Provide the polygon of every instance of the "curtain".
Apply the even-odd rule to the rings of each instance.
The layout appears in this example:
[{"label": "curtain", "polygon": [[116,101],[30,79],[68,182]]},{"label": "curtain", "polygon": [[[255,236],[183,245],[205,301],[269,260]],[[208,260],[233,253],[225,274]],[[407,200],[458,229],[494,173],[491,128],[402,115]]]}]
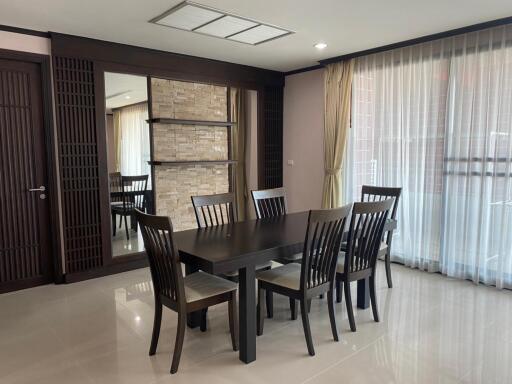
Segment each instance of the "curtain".
[{"label": "curtain", "polygon": [[232,149],[232,158],[238,162],[233,166],[234,178],[234,190],[239,220],[245,220],[248,216],[248,192],[246,172],[246,162],[245,164],[247,142],[246,127],[246,90],[238,88],[231,88],[231,120],[237,124],[233,126],[231,139]]},{"label": "curtain", "polygon": [[340,175],[344,158],[345,149],[350,122],[351,98],[351,89],[354,60],[332,64],[326,67],[324,75],[324,110],[325,119],[324,124],[324,181],[322,203],[323,208],[334,208],[340,206],[342,201],[341,186],[341,179]]},{"label": "curtain", "polygon": [[348,168],[344,175],[346,192],[352,201],[360,200],[361,184],[401,186],[403,190],[398,212],[398,228],[393,240],[392,259],[413,267],[497,286],[512,288],[512,103],[512,26],[504,26],[368,56],[357,58],[354,69],[352,123],[347,153]]},{"label": "curtain", "polygon": [[121,112],[118,108],[117,110],[113,110],[113,117],[114,139],[113,147],[114,153],[114,162],[115,162],[114,166],[116,172],[120,172],[121,156]]},{"label": "curtain", "polygon": [[[149,126],[146,121],[148,118],[148,108],[146,103],[121,108],[114,111],[114,123],[116,120],[115,112],[119,113],[120,130],[121,134],[120,147],[120,171],[123,176],[142,175],[148,175],[151,177],[150,167],[148,163],[150,158]],[[152,182],[148,180],[148,189]]]}]

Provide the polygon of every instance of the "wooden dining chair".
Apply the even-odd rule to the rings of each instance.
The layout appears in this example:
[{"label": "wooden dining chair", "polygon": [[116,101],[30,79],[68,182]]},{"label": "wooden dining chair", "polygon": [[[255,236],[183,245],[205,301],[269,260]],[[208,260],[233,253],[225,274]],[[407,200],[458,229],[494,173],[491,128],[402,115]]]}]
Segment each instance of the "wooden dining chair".
[{"label": "wooden dining chair", "polygon": [[341,291],[344,287],[345,298],[349,321],[351,330],[355,332],[356,328],[353,311],[351,296],[350,283],[354,281],[369,278],[370,299],[373,313],[374,320],[378,323],[379,319],[378,309],[376,299],[375,281],[376,271],[376,262],[379,252],[381,246],[384,229],[388,215],[394,203],[393,198],[375,202],[364,202],[354,203],[347,238],[347,245],[345,251],[340,254],[336,269],[336,276],[337,296],[341,299]]},{"label": "wooden dining chair", "polygon": [[327,292],[329,315],[333,337],[335,341],[339,341],[335,318],[334,303],[334,285],[337,261],[346,222],[351,210],[351,204],[340,208],[310,211],[305,237],[301,264],[291,263],[270,270],[257,273],[258,287],[257,326],[257,334],[262,335],[264,322],[263,313],[263,302],[262,298],[265,291],[270,291],[287,296],[300,302],[300,309],[308,351],[311,356],[315,354],[308,317],[308,302],[315,296]]},{"label": "wooden dining chair", "polygon": [[[271,218],[286,215],[287,213],[287,201],[285,188],[281,187],[281,188],[268,189],[264,190],[252,190],[251,193],[257,219]],[[288,264],[294,262],[300,262],[302,257],[302,252],[293,252],[293,249],[292,252],[288,252],[273,260],[282,264]],[[297,318],[297,308],[295,300],[290,298],[290,308],[292,321]],[[269,307],[267,302],[267,317],[272,318],[273,316],[273,307]]]},{"label": "wooden dining chair", "polygon": [[[389,219],[396,220],[397,211],[399,199],[401,195],[402,188],[394,187],[383,187],[364,185],[362,187],[361,200],[362,202],[381,201],[390,198],[394,198],[394,203],[389,216]],[[387,282],[389,288],[392,288],[391,265],[390,256],[392,239],[393,237],[393,229],[384,234],[385,238],[379,250],[378,258],[384,257]]]},{"label": "wooden dining chair", "polygon": [[177,245],[173,238],[173,230],[171,221],[169,217],[148,215],[135,208],[135,215],[140,226],[143,240],[149,262],[153,285],[155,305],[154,321],[149,356],[155,355],[160,332],[162,315],[162,307],[164,306],[178,313],[178,324],[170,373],[177,373],[183,345],[188,313],[198,311],[228,301],[228,308],[229,326],[233,351],[238,350],[237,321],[237,309],[236,298],[237,284],[217,276],[201,272],[196,272],[183,277]]},{"label": "wooden dining chair", "polygon": [[[238,221],[238,217],[237,212],[234,193],[222,193],[222,194],[191,196],[192,203],[198,228],[207,228],[227,224],[231,224]],[[238,270],[230,272],[222,275],[222,276],[234,282],[238,282]],[[271,263],[267,262],[256,266],[256,271],[263,270],[267,270],[271,268]],[[206,323],[206,314],[204,313],[202,317],[201,325],[201,329],[205,331]],[[271,309],[273,305],[271,293],[268,296],[268,305]]]},{"label": "wooden dining chair", "polygon": [[127,223],[127,216],[134,218],[135,208],[141,211],[145,211],[145,199],[147,187],[148,175],[141,175],[139,176],[121,176],[121,184],[122,192],[121,196],[122,204],[111,205],[113,235],[116,235],[115,215],[119,215],[124,218],[124,221],[127,241],[129,238],[129,229]]}]

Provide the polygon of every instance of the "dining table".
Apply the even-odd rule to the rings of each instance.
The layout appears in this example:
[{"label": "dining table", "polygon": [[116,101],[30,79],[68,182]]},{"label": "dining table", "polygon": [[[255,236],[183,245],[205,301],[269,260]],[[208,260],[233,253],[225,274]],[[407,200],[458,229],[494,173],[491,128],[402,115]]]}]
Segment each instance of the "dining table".
[{"label": "dining table", "polygon": [[[256,361],[256,266],[287,255],[302,252],[308,218],[308,212],[297,212],[271,218],[241,221],[229,224],[181,231],[173,233],[179,251],[180,259],[185,265],[186,275],[199,270],[217,275],[238,270],[239,286],[239,359],[246,364]],[[362,308],[368,308],[370,302],[368,278],[357,281],[357,307]],[[188,319],[188,326],[194,328],[200,324],[200,313],[191,313]],[[390,230],[396,228],[396,221],[388,219],[385,230]]]}]

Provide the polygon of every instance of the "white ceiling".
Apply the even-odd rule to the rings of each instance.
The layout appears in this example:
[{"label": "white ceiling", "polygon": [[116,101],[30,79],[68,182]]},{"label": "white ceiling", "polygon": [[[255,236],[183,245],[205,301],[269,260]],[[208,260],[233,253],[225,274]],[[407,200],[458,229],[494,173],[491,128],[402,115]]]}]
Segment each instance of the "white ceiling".
[{"label": "white ceiling", "polygon": [[[210,58],[276,70],[286,71],[316,64],[321,59],[371,48],[443,31],[505,17],[512,16],[512,0],[502,0],[334,0],[195,0],[200,3],[239,15],[292,30],[296,33],[274,41],[254,46],[164,27],[147,22],[177,4],[181,0],[153,0],[149,1],[133,0],[37,0],[37,6],[33,0],[0,0],[0,24],[46,31],[53,31]],[[318,51],[312,46],[319,41],[327,42],[328,46],[324,51]]]},{"label": "white ceiling", "polygon": [[106,108],[108,109],[117,108],[128,105],[144,101],[147,101],[147,77],[142,76],[105,72],[105,88]]}]

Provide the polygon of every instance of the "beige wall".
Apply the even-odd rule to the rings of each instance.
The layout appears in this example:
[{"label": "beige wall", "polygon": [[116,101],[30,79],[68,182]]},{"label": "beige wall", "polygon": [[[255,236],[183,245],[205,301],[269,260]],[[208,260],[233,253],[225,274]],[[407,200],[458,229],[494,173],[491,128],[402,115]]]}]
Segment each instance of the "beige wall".
[{"label": "beige wall", "polygon": [[258,172],[257,133],[257,91],[251,90],[247,90],[246,99],[246,121],[247,137],[246,160],[247,184],[249,192],[248,198],[249,210],[249,214],[251,218],[255,218],[255,213],[253,207],[252,199],[249,191],[258,189]]},{"label": "beige wall", "polygon": [[[285,80],[284,99],[283,154],[284,167],[283,171],[284,185],[287,190],[288,210],[294,212],[321,208],[322,190],[324,176],[323,169],[323,159],[324,153],[323,144],[324,97],[323,69],[312,71],[287,76]],[[294,165],[289,165],[287,161],[293,161]]]},{"label": "beige wall", "polygon": [[116,156],[114,142],[115,142],[114,133],[113,115],[111,113],[106,115],[106,128],[107,156],[108,172],[110,173],[115,172],[115,158]]},{"label": "beige wall", "polygon": [[0,49],[3,49],[19,51],[34,53],[48,55],[50,54],[50,39],[42,37],[28,35],[4,31],[0,31]]}]

